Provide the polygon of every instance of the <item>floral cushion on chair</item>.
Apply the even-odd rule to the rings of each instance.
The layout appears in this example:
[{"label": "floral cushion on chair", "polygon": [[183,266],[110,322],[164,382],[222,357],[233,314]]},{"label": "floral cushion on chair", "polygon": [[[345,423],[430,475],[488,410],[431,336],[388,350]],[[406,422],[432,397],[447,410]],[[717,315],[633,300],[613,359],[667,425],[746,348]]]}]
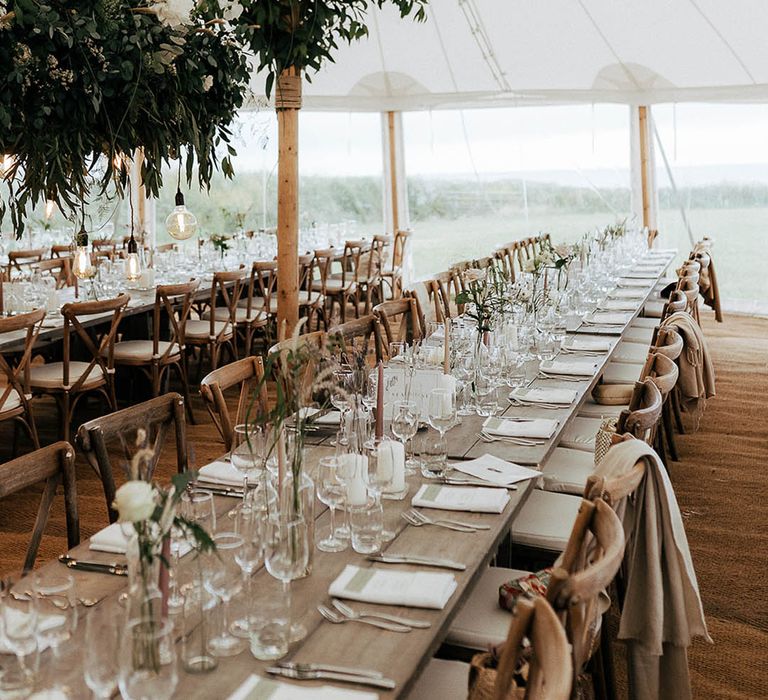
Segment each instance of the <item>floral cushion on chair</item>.
[{"label": "floral cushion on chair", "polygon": [[499,587],[499,604],[501,608],[513,612],[517,599],[522,595],[532,596],[537,595],[545,596],[551,578],[552,568],[546,568],[537,572],[534,572],[513,580],[506,582]]}]

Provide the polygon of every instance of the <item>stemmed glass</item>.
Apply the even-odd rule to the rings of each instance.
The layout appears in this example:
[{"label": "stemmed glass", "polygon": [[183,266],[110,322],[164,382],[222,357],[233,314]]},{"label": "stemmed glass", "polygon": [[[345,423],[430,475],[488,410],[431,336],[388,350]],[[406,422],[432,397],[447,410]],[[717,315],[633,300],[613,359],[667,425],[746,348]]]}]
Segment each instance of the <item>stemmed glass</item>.
[{"label": "stemmed glass", "polygon": [[220,598],[222,602],[222,618],[221,633],[209,640],[210,651],[216,656],[230,656],[238,654],[246,648],[246,640],[232,634],[229,627],[229,606],[232,598],[243,589],[243,576],[235,555],[242,549],[244,541],[243,537],[233,532],[222,532],[213,537],[216,547],[216,551],[207,555],[203,574],[205,587],[212,594]]},{"label": "stemmed glass", "polygon": [[243,474],[243,498],[241,506],[243,510],[248,508],[249,491],[248,484],[249,477],[255,479],[263,472],[267,454],[266,444],[267,440],[265,427],[254,424],[238,424],[234,429],[232,448],[230,452],[230,460],[233,467]]},{"label": "stemmed glass", "polygon": [[350,397],[353,393],[353,385],[354,377],[353,372],[349,369],[341,369],[333,372],[334,386],[331,392],[331,403],[340,413],[339,443],[343,445],[348,444],[348,439],[346,435],[346,412],[353,409]]},{"label": "stemmed glass", "polygon": [[122,635],[119,657],[119,685],[121,696],[124,700],[144,700],[149,697],[155,700],[165,700],[172,697],[178,682],[175,641],[172,624],[168,621],[160,622],[154,619],[138,618],[129,621]]},{"label": "stemmed glass", "polygon": [[444,448],[442,461],[447,460],[447,446],[445,442],[445,433],[455,424],[456,418],[456,405],[454,392],[443,388],[436,388],[431,391],[428,397],[428,421],[431,426],[439,432],[441,447]]},{"label": "stemmed glass", "polygon": [[86,618],[86,624],[85,645],[83,657],[84,677],[86,684],[97,699],[110,699],[117,688],[118,664],[118,652],[120,633],[120,628],[109,614],[101,610],[94,610]]},{"label": "stemmed glass", "polygon": [[[303,518],[288,520],[283,519],[279,517],[271,522],[272,530],[268,542],[265,562],[268,572],[282,583],[284,595],[288,601],[288,607],[290,612],[290,585],[291,581],[303,576],[307,566],[309,557],[309,541],[307,524]],[[306,628],[300,623],[296,622],[291,626],[290,635],[290,642],[298,641],[307,635]]]},{"label": "stemmed glass", "polygon": [[[399,401],[394,403],[393,410],[393,418],[391,424],[391,430],[393,434],[403,445],[404,450],[407,455],[407,444],[416,434],[418,430],[419,415],[416,403],[411,401]],[[413,473],[418,466],[413,459],[406,460],[406,468],[409,473]]]},{"label": "stemmed glass", "polygon": [[38,639],[38,620],[37,601],[34,596],[14,596],[10,593],[18,577],[14,575],[3,579],[0,584],[0,639],[4,639],[10,651],[16,658],[16,667],[13,668],[7,657],[3,663],[3,672],[0,676],[0,696],[7,690],[19,693],[19,697],[28,697],[36,681],[39,669],[40,649]]},{"label": "stemmed glass", "polygon": [[[249,605],[252,598],[253,575],[264,561],[266,520],[266,504],[262,501],[263,508],[257,508],[255,503],[247,510],[241,510],[237,523],[238,531],[243,543],[235,551],[235,561],[241,569],[246,600]],[[249,639],[250,630],[248,610],[244,617],[235,621],[232,626],[233,634]]]},{"label": "stemmed glass", "polygon": [[184,605],[184,597],[181,592],[178,581],[179,561],[181,554],[181,549],[186,542],[185,533],[179,528],[171,527],[170,548],[172,559],[172,564],[169,570],[169,585],[168,605],[169,609],[174,612],[178,612]]},{"label": "stemmed glass", "polygon": [[335,515],[337,507],[343,504],[347,490],[337,471],[338,462],[335,457],[325,457],[320,460],[316,479],[317,495],[320,501],[330,508],[330,531],[327,537],[316,543],[319,550],[327,552],[339,552],[347,549],[347,543],[338,537],[336,531],[336,519]]},{"label": "stemmed glass", "polygon": [[181,510],[183,515],[189,520],[198,524],[209,533],[214,533],[216,530],[216,517],[212,493],[203,491],[185,491],[182,495],[181,501],[182,503]]},{"label": "stemmed glass", "polygon": [[67,573],[52,575],[34,574],[32,581],[32,592],[36,600],[38,619],[38,640],[42,648],[51,647],[52,657],[46,666],[52,682],[50,687],[61,688],[61,678],[70,666],[72,659],[68,658],[73,649],[73,645],[69,643],[75,633],[78,621],[77,604],[73,576]]}]

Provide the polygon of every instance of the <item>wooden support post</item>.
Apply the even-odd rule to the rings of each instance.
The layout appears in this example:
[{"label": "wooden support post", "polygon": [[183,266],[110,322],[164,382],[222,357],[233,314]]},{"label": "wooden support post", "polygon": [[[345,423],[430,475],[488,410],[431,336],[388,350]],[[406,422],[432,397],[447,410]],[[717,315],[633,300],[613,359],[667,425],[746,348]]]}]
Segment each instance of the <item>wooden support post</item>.
[{"label": "wooden support post", "polygon": [[398,190],[397,174],[398,170],[397,155],[397,148],[395,120],[395,112],[390,110],[387,114],[388,142],[389,148],[389,171],[390,177],[391,199],[392,218],[393,234],[396,234],[399,229]]},{"label": "wooden support post", "polygon": [[291,335],[298,321],[298,268],[299,224],[298,209],[299,187],[298,154],[298,118],[301,105],[301,75],[293,69],[286,69],[276,80],[276,106],[278,125],[278,183],[277,234],[278,251],[277,292],[278,296],[277,313],[278,328],[285,327],[286,335]]},{"label": "wooden support post", "polygon": [[645,106],[638,106],[639,126],[640,152],[641,187],[642,199],[643,226],[651,228],[650,213],[651,199],[650,184],[651,180],[650,175],[649,129],[647,107]]}]

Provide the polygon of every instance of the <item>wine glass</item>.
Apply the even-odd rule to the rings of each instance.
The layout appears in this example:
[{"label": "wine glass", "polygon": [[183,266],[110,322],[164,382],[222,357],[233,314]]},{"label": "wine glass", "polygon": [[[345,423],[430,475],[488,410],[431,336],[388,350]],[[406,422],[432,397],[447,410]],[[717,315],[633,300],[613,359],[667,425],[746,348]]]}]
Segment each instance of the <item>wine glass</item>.
[{"label": "wine glass", "polygon": [[11,594],[15,583],[22,575],[6,576],[0,583],[0,639],[5,641],[9,650],[15,657],[15,666],[13,657],[5,657],[2,662],[3,671],[0,675],[0,697],[7,691],[19,697],[27,697],[32,691],[37,679],[39,669],[40,649],[38,638],[38,618],[36,597],[27,595],[15,596]]},{"label": "wine glass", "polygon": [[346,493],[345,485],[339,477],[337,469],[337,461],[335,457],[325,457],[320,460],[316,479],[317,495],[320,501],[330,508],[330,531],[327,537],[316,543],[319,550],[327,552],[339,552],[347,549],[347,544],[336,535],[336,519],[335,515],[337,507],[343,504]]},{"label": "wine glass", "polygon": [[431,391],[428,397],[428,422],[440,435],[440,442],[444,450],[444,455],[440,460],[444,462],[447,458],[447,447],[445,443],[445,433],[454,425],[456,418],[456,405],[454,392],[444,388],[436,388]]},{"label": "wine glass", "polygon": [[[238,532],[242,539],[242,544],[235,551],[235,560],[242,572],[246,601],[249,606],[252,598],[253,575],[264,561],[266,517],[266,503],[262,501],[263,508],[258,507],[259,504],[254,504],[247,510],[241,510],[237,522]],[[249,611],[246,611],[245,616],[233,622],[232,627],[233,634],[246,638],[250,636],[249,617]]]},{"label": "wine glass", "polygon": [[216,516],[212,493],[201,491],[186,491],[182,494],[181,501],[181,512],[187,519],[199,525],[209,533],[214,533],[216,529]]},{"label": "wine glass", "polygon": [[109,613],[102,610],[94,610],[86,618],[85,646],[83,656],[84,677],[86,684],[97,699],[110,699],[117,688],[118,666],[118,653],[120,629]]},{"label": "wine glass", "polygon": [[366,386],[361,398],[363,404],[368,411],[368,413],[372,415],[377,403],[377,390],[378,374],[377,370],[368,371]]},{"label": "wine glass", "polygon": [[178,682],[175,641],[171,622],[147,618],[137,618],[129,621],[122,636],[119,658],[119,671],[118,682],[121,695],[124,700],[144,700],[149,697],[155,700],[165,700],[172,697]]},{"label": "wine glass", "polygon": [[180,528],[173,526],[170,533],[170,549],[172,560],[171,566],[169,568],[169,584],[168,606],[170,611],[175,612],[180,611],[184,603],[184,597],[181,592],[178,581],[179,563],[182,548],[186,542],[186,537],[184,531]]},{"label": "wine glass", "polygon": [[340,419],[339,442],[343,445],[347,444],[348,440],[345,432],[346,420],[346,413],[353,408],[351,400],[353,392],[353,372],[349,369],[341,369],[335,371],[333,374],[334,385],[330,397],[331,403],[340,413]]},{"label": "wine glass", "polygon": [[[303,518],[288,520],[278,517],[272,523],[272,529],[268,542],[265,562],[268,572],[275,578],[281,581],[284,595],[288,601],[288,607],[290,611],[290,582],[304,575],[309,560],[309,541],[307,524]],[[290,637],[291,642],[298,641],[307,635],[306,628],[300,623],[296,622],[291,626]]]},{"label": "wine glass", "polygon": [[229,627],[229,606],[232,598],[242,590],[243,584],[242,572],[235,558],[238,551],[242,549],[244,540],[242,536],[232,532],[217,533],[213,538],[216,547],[215,552],[209,553],[206,557],[203,575],[205,587],[210,593],[219,597],[222,602],[222,616],[221,633],[209,639],[209,647],[214,656],[230,656],[238,654],[246,648],[245,640],[232,634]]},{"label": "wine glass", "polygon": [[62,680],[71,667],[73,660],[71,656],[75,648],[71,642],[75,633],[78,621],[77,604],[73,576],[68,573],[54,574],[35,574],[32,579],[32,593],[36,599],[38,622],[38,642],[42,648],[51,647],[51,657],[46,665],[46,674],[51,689],[63,689]]},{"label": "wine glass", "polygon": [[243,498],[241,509],[247,509],[249,496],[248,481],[249,477],[255,480],[263,469],[266,459],[266,448],[267,440],[265,427],[254,424],[237,424],[234,429],[232,447],[230,453],[230,462],[237,470],[243,474]]},{"label": "wine glass", "polygon": [[[416,434],[418,430],[419,415],[416,403],[411,401],[399,401],[394,403],[393,410],[393,418],[391,424],[391,430],[393,434],[403,445],[404,449],[407,454],[407,444]],[[409,473],[413,473],[417,466],[412,458],[406,461],[406,467]]]}]

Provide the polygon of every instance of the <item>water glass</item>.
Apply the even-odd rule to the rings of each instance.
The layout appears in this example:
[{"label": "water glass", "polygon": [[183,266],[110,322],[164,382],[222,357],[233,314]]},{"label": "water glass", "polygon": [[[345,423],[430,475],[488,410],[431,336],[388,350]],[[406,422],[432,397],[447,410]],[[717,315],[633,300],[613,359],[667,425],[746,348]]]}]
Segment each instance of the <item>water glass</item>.
[{"label": "water glass", "polygon": [[212,493],[201,491],[186,491],[182,494],[181,501],[181,512],[186,518],[202,527],[210,534],[216,532],[216,517]]},{"label": "water glass", "polygon": [[370,496],[364,505],[347,506],[351,533],[352,549],[362,554],[371,554],[379,551],[381,547],[383,524],[383,508],[380,500]]},{"label": "water glass", "polygon": [[344,503],[346,492],[346,487],[338,474],[338,460],[334,457],[325,457],[320,460],[316,479],[317,495],[319,500],[330,508],[330,529],[328,535],[317,543],[318,550],[329,552],[339,552],[347,549],[347,543],[339,538],[336,533],[336,509]]},{"label": "water glass", "polygon": [[[248,510],[241,510],[237,520],[237,531],[242,539],[242,544],[235,552],[235,560],[242,572],[246,606],[250,604],[253,586],[253,575],[263,563],[266,543],[266,536],[268,512],[263,498],[258,502],[254,502]],[[248,614],[247,609],[244,614],[233,622],[231,628],[232,633],[243,638],[249,638],[248,621]]]},{"label": "water glass", "polygon": [[246,647],[243,639],[232,634],[230,630],[229,615],[229,608],[232,598],[242,590],[243,583],[241,570],[236,560],[236,553],[243,547],[243,537],[233,532],[223,532],[215,535],[213,539],[217,550],[206,555],[203,574],[205,587],[211,594],[220,598],[222,602],[220,633],[210,639],[209,646],[212,653],[216,656],[230,656],[238,654]]},{"label": "water glass", "polygon": [[248,486],[249,478],[253,484],[264,471],[267,455],[267,431],[264,426],[253,424],[238,424],[234,429],[232,447],[230,453],[230,462],[243,476],[243,496],[242,509],[248,508],[249,491]]},{"label": "water glass", "polygon": [[118,654],[120,634],[120,628],[111,615],[103,610],[92,610],[86,618],[85,643],[83,651],[83,666],[85,682],[96,698],[105,699],[112,697],[117,688],[118,664]]},{"label": "water glass", "polygon": [[208,591],[203,584],[200,576],[196,581],[188,584],[184,587],[183,622],[184,633],[181,648],[181,659],[184,670],[191,673],[203,673],[213,671],[218,665],[218,661],[209,650],[209,642],[211,613],[217,605],[217,598]]},{"label": "water glass", "polygon": [[4,640],[12,655],[2,656],[0,679],[0,698],[28,698],[38,678],[40,653],[38,641],[38,619],[36,598],[32,596],[17,599],[10,595],[14,580],[9,578],[0,582],[0,640]]},{"label": "water glass", "polygon": [[[445,445],[445,433],[455,424],[456,418],[456,404],[454,392],[443,388],[432,389],[428,397],[428,420],[430,425],[440,433],[440,444]],[[446,450],[443,455],[443,462],[447,457],[447,445]]]},{"label": "water glass", "polygon": [[78,618],[74,582],[74,578],[69,574],[62,573],[57,575],[34,575],[32,588],[34,595],[37,599],[37,612],[40,623],[44,620],[44,624],[39,624],[38,635],[41,645],[52,647],[56,654],[61,645],[70,640],[76,630]]},{"label": "water glass", "polygon": [[155,619],[140,618],[129,621],[122,636],[119,658],[119,672],[118,681],[121,695],[124,700],[144,700],[149,697],[155,700],[165,700],[172,697],[178,683],[175,643],[172,624],[167,621],[162,622]]},{"label": "water glass", "polygon": [[437,433],[431,431],[423,438],[421,457],[421,473],[424,478],[429,479],[442,479],[450,468],[447,462],[447,444],[443,436]]},{"label": "water glass", "polygon": [[[393,407],[393,418],[391,424],[391,430],[394,436],[398,438],[402,443],[407,453],[407,444],[416,434],[418,430],[419,415],[416,403],[411,401],[397,401]],[[411,459],[406,462],[406,466],[413,474],[416,465]]]},{"label": "water glass", "polygon": [[290,591],[286,591],[280,583],[271,577],[262,577],[256,586],[250,602],[249,621],[250,647],[252,655],[258,660],[275,660],[287,655],[289,646],[291,621],[290,608]]}]

